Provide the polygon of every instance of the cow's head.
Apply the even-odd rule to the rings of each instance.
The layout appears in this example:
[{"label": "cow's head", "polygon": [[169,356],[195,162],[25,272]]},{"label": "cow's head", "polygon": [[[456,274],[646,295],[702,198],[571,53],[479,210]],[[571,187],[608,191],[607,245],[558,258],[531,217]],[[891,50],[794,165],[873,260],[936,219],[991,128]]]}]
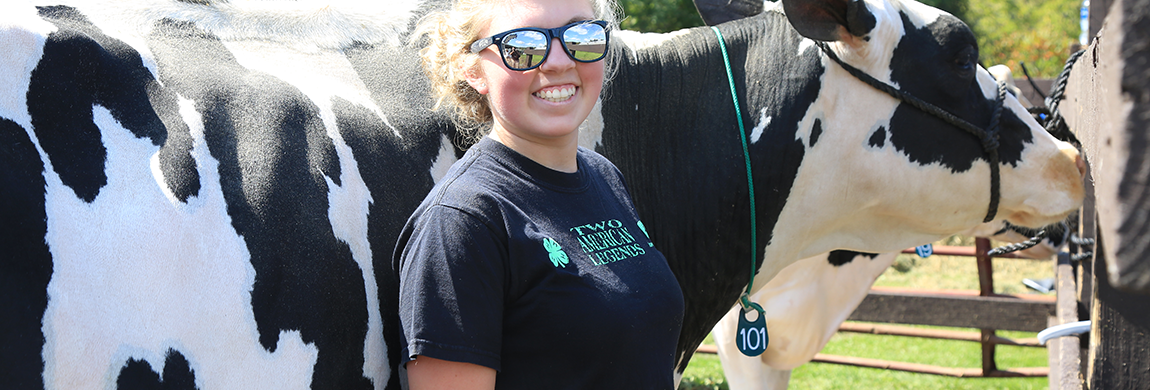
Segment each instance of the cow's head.
[{"label": "cow's head", "polygon": [[[818,96],[800,122],[798,137],[807,140],[806,156],[789,197],[813,206],[796,208],[797,215],[814,215],[810,207],[841,209],[842,213],[822,213],[828,230],[810,250],[820,251],[844,247],[875,249],[875,242],[890,243],[890,251],[966,229],[980,223],[991,203],[991,170],[980,139],[945,121],[865,84],[822,54],[820,63],[825,69]],[[837,56],[875,78],[942,109],[980,128],[990,124],[998,91],[994,80],[978,63],[978,45],[970,29],[962,21],[940,10],[907,0],[782,0],[781,8],[797,31],[808,39],[800,43],[800,54],[820,50],[811,40],[826,41]],[[1001,194],[995,219],[1026,226],[1039,226],[1059,221],[1079,206],[1083,197],[1082,162],[1076,150],[1046,133],[1013,96],[1007,96],[1002,109],[998,150],[1001,170]],[[873,226],[880,219],[886,226]]]}]

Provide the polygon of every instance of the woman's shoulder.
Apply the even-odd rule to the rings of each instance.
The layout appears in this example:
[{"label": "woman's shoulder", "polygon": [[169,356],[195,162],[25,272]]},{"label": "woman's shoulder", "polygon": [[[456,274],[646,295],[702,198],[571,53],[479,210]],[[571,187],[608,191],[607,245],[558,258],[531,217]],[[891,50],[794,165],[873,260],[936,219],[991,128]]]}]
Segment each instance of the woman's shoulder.
[{"label": "woman's shoulder", "polygon": [[488,211],[498,203],[495,195],[502,186],[502,182],[506,180],[507,173],[499,171],[498,166],[488,158],[480,155],[460,160],[453,168],[436,186],[431,200],[433,204],[462,209],[480,208]]},{"label": "woman's shoulder", "polygon": [[598,173],[611,176],[620,175],[618,169],[610,160],[591,149],[580,146],[578,149],[578,158],[582,160],[588,167],[594,170]]}]

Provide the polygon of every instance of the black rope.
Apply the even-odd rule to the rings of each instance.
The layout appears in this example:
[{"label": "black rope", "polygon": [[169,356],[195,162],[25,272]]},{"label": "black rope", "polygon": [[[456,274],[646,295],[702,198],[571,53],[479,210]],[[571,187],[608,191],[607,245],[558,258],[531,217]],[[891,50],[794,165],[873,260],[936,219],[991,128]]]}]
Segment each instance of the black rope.
[{"label": "black rope", "polygon": [[[997,83],[998,91],[992,117],[983,137],[983,145],[984,149],[989,155],[990,176],[991,180],[990,199],[988,210],[983,222],[989,222],[993,220],[999,207],[1000,199],[1000,178],[998,144],[998,137],[1000,126],[1000,121],[1005,98],[1007,92],[1006,83]],[[993,145],[988,145],[988,141],[993,141]]]},{"label": "black rope", "polygon": [[1000,183],[998,145],[998,125],[1006,92],[1006,87],[1004,83],[998,83],[998,94],[990,125],[987,129],[980,128],[940,108],[876,79],[859,69],[847,64],[836,55],[824,41],[815,42],[826,55],[849,73],[865,83],[883,92],[924,112],[935,116],[942,120],[979,138],[985,153],[987,153],[991,171],[991,194],[987,214],[983,222],[990,222],[996,215],[1000,199]]},{"label": "black rope", "polygon": [[1078,254],[1073,255],[1070,257],[1070,261],[1073,262],[1078,262],[1092,257],[1094,253],[1092,252],[1094,251],[1088,251],[1090,252],[1085,252]]},{"label": "black rope", "polygon": [[[1039,121],[1047,132],[1058,139],[1072,144],[1081,151],[1081,143],[1069,129],[1058,109],[1059,105],[1064,98],[1065,89],[1073,66],[1085,51],[1081,50],[1074,53],[1068,58],[1054,84],[1048,97],[1042,94],[1034,83],[1023,62],[1021,65],[1024,73],[1037,93],[1043,96],[1047,107],[1034,107],[1027,109],[1030,113],[1038,116]],[[1021,250],[1029,249],[1045,238],[1046,228],[1025,242],[998,247],[988,252],[992,257]],[[1090,250],[1071,257],[1072,262],[1093,256],[1093,239],[1081,239],[1072,234],[1069,241],[1081,247],[1090,247]],[[1040,117],[1044,114],[1045,118]]]},{"label": "black rope", "polygon": [[1043,229],[1034,236],[1025,241],[1017,243],[1005,245],[995,248],[987,253],[987,255],[992,257],[1014,252],[1028,249],[1034,247],[1043,240],[1047,238],[1049,234],[1047,230]]},{"label": "black rope", "polygon": [[1063,69],[1053,85],[1050,93],[1045,102],[1048,108],[1050,117],[1046,124],[1045,128],[1047,132],[1059,139],[1072,144],[1081,149],[1081,143],[1069,129],[1058,109],[1061,102],[1064,98],[1065,89],[1073,66],[1076,62],[1086,51],[1080,50],[1069,57],[1066,62]]},{"label": "black rope", "polygon": [[1095,239],[1091,238],[1081,238],[1076,234],[1072,234],[1069,240],[1069,242],[1075,245],[1082,247],[1087,247],[1093,250],[1093,246],[1095,243]]},{"label": "black rope", "polygon": [[1029,83],[1034,91],[1045,101],[1047,97],[1041,90],[1034,81],[1029,72],[1024,62],[1020,62],[1020,65],[1023,72]]}]

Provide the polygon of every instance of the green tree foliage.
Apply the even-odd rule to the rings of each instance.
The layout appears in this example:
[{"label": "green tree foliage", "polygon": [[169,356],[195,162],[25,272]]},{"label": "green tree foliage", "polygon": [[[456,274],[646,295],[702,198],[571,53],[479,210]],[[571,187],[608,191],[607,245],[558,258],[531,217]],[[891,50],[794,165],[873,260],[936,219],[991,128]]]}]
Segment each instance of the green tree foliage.
[{"label": "green tree foliage", "polygon": [[1080,0],[920,0],[921,2],[949,12],[969,24],[978,39],[980,51],[980,62],[987,67],[999,64],[1005,64],[1015,71],[1017,77],[1023,77],[1020,63],[1025,63],[1033,77],[1052,78],[1057,76],[1069,54],[1070,45],[1076,40],[1079,32],[1078,15]]},{"label": "green tree foliage", "polygon": [[943,10],[955,16],[964,21],[968,20],[966,16],[968,4],[970,0],[920,0],[920,2]]},{"label": "green tree foliage", "polygon": [[[1080,0],[919,0],[924,3],[944,10],[967,22],[971,26],[979,40],[981,62],[985,67],[1005,63],[1021,78],[1020,62],[1025,62],[1032,76],[1050,78],[1057,76],[1069,54],[1069,47],[1077,38],[1079,32],[1078,15]],[[691,0],[619,0],[626,16],[621,25],[625,29],[649,32],[668,32],[684,28],[704,25]]]},{"label": "green tree foliage", "polygon": [[704,23],[695,8],[692,0],[618,0],[624,11],[626,17],[621,23],[621,28],[646,32],[668,32],[690,27],[702,26]]},{"label": "green tree foliage", "polygon": [[969,0],[966,22],[970,25],[979,41],[981,63],[987,66],[1005,64],[1014,70],[1016,77],[1023,77],[1019,63],[1024,61],[1032,76],[1046,78],[1057,77],[1070,53],[1070,48],[1079,35],[1079,14],[1080,0]]}]

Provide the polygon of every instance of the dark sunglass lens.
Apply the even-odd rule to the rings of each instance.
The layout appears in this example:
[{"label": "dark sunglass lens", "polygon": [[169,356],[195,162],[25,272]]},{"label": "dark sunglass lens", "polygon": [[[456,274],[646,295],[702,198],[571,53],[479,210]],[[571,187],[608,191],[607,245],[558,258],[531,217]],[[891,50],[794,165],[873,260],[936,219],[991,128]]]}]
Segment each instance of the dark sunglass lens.
[{"label": "dark sunglass lens", "polygon": [[586,62],[595,61],[601,59],[605,56],[607,44],[606,32],[602,26],[592,23],[584,23],[572,26],[563,33],[563,41],[572,58],[577,60]]},{"label": "dark sunglass lens", "polygon": [[526,30],[511,33],[503,37],[502,42],[503,50],[502,54],[505,63],[509,68],[519,70],[530,68],[537,65],[545,59],[547,52],[548,41],[542,32]]}]

